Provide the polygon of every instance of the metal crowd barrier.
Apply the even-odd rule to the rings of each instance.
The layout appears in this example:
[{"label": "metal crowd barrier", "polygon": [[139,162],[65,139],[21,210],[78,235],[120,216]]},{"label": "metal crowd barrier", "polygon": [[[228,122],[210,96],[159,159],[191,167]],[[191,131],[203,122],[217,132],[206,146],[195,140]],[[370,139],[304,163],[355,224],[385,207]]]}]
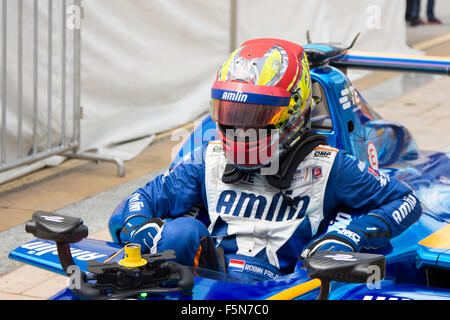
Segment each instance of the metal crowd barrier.
[{"label": "metal crowd barrier", "polygon": [[[120,177],[125,175],[125,168],[123,162],[119,159],[86,152],[80,152],[80,129],[81,109],[80,102],[81,24],[77,23],[77,18],[82,19],[81,0],[57,0],[61,5],[60,12],[56,12],[53,0],[33,0],[32,9],[32,36],[33,66],[31,74],[24,74],[23,68],[24,62],[24,13],[23,0],[1,0],[2,11],[1,34],[1,104],[0,173],[56,155],[72,158],[86,159],[96,161],[114,162],[118,169],[117,173]],[[39,36],[40,28],[38,3],[46,2],[48,6],[47,29],[47,58],[45,62],[47,69],[47,106],[39,105],[38,98],[41,93],[38,75],[38,68],[42,67],[39,52]],[[30,150],[24,150],[24,137],[23,122],[24,112],[23,93],[25,77],[29,77],[32,84],[32,107],[32,128],[32,144]],[[17,115],[17,125],[17,155],[7,154],[6,141],[8,124],[7,111],[16,107]],[[8,83],[7,72],[10,67],[7,62],[8,54],[12,53],[7,50],[12,41],[16,41],[17,51],[17,83]],[[38,121],[38,112],[40,108],[47,108],[47,142],[45,147],[39,146],[38,135],[39,126]],[[61,137],[57,143],[53,142],[52,131],[52,114],[60,107],[61,117]],[[58,79],[53,76],[57,63],[60,70],[60,98],[57,104],[53,96],[53,86]],[[17,86],[17,105],[12,105],[7,102],[8,85]],[[17,39],[8,40],[8,28],[11,24],[17,22]],[[71,93],[73,97],[67,97],[68,84],[66,82],[66,76],[69,67],[73,73]],[[17,6],[17,17],[13,18],[8,13],[8,6]],[[73,64],[68,62],[68,44],[73,48]],[[52,61],[55,50],[60,50],[61,61]],[[71,98],[73,118],[68,117],[69,109],[67,98]],[[56,34],[53,23],[61,23],[60,34]],[[71,121],[72,123],[72,136],[66,139],[66,134]],[[72,24],[68,19],[74,19]],[[73,16],[77,14],[81,15],[79,17]]]}]

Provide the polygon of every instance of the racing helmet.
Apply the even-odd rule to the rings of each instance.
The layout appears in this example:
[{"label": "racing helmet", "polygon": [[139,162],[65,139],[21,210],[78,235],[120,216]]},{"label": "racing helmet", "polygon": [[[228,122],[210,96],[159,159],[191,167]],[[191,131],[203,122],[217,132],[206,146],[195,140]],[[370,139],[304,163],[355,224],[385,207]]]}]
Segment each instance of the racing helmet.
[{"label": "racing helmet", "polygon": [[307,57],[302,46],[288,41],[276,39],[256,39],[245,42],[227,58],[221,66],[211,90],[211,115],[217,126],[218,136],[222,144],[227,158],[239,169],[246,171],[256,170],[268,164],[288,150],[301,138],[303,132],[310,127],[311,93],[311,82]]}]

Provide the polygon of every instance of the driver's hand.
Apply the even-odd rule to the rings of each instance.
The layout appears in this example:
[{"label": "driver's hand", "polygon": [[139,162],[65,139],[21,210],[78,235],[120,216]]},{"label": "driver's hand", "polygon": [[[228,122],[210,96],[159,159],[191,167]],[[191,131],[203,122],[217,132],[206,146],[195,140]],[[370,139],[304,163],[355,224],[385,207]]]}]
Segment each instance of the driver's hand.
[{"label": "driver's hand", "polygon": [[[128,237],[120,237],[127,242],[140,244],[142,253],[147,253],[151,252],[151,248],[155,245],[161,237],[161,233],[164,227],[165,221],[159,218],[144,219],[139,221],[132,221],[137,218],[138,217],[130,219],[129,224],[133,223],[132,229],[128,229]],[[123,227],[122,234],[125,233]],[[138,222],[138,224],[134,224],[134,223]]]},{"label": "driver's hand", "polygon": [[316,252],[327,250],[330,251],[335,251],[354,252],[358,251],[361,247],[360,241],[361,237],[355,232],[345,229],[342,230],[334,231],[327,233],[323,236],[313,241],[304,249],[299,258],[302,261],[309,257]]}]

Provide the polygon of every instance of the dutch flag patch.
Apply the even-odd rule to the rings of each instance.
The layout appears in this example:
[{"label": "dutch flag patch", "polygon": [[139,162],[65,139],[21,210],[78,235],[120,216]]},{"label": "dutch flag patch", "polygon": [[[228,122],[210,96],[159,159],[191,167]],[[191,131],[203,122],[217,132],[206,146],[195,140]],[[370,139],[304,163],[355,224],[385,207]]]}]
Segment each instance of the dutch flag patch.
[{"label": "dutch flag patch", "polygon": [[245,261],[241,260],[234,259],[230,259],[229,264],[229,269],[234,271],[241,272],[243,271],[245,265]]}]

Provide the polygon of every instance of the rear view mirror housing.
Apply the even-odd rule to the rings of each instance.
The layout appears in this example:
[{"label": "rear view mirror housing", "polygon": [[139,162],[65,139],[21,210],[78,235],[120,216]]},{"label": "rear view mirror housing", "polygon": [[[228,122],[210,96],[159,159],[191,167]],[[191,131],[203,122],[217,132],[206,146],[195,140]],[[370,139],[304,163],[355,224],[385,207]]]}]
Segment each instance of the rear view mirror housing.
[{"label": "rear view mirror housing", "polygon": [[335,251],[320,251],[305,259],[304,266],[310,278],[316,278],[320,280],[322,284],[320,293],[318,299],[328,299],[330,281],[336,281],[350,283],[367,283],[376,271],[380,281],[385,278],[386,270],[386,261],[384,255],[361,253],[354,253]]}]

